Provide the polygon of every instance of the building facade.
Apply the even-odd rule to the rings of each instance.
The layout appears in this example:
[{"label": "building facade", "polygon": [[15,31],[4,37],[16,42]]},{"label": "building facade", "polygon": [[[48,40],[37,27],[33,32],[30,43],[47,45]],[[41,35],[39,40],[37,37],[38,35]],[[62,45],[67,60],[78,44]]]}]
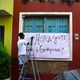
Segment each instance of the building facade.
[{"label": "building facade", "polygon": [[[1,0],[1,2],[0,2],[0,42],[4,43],[5,46],[6,46],[8,52],[11,55],[11,46],[12,46],[12,24],[13,24],[13,0],[7,0],[6,2],[5,0]],[[6,3],[8,3],[6,4]],[[9,4],[7,5],[7,4]]]},{"label": "building facade", "polygon": [[30,33],[69,33],[70,35],[70,51],[71,57],[69,59],[65,60],[64,59],[60,60],[40,60],[36,61],[38,62],[39,71],[41,75],[41,80],[52,80],[54,76],[67,70],[79,68],[80,66],[80,57],[79,53],[80,45],[79,46],[80,40],[80,27],[79,29],[80,24],[80,20],[79,15],[80,17],[80,11],[79,6],[80,8],[80,2],[67,3],[65,2],[41,2],[37,1],[33,2],[31,1],[25,4],[25,3],[22,2],[25,0],[19,1],[21,0],[14,0],[14,12],[13,23],[12,40],[12,51],[13,63],[12,74],[15,74],[13,75],[12,76],[12,80],[14,80],[18,79],[17,70],[18,72],[18,64],[17,55],[18,51],[17,46],[18,34],[19,32]]}]

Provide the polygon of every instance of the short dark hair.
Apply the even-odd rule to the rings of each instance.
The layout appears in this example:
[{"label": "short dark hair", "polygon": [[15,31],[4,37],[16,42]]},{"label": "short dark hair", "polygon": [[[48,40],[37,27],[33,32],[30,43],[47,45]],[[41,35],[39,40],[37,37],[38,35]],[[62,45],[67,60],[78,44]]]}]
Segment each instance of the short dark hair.
[{"label": "short dark hair", "polygon": [[20,37],[25,36],[24,33],[22,33],[22,32],[18,34],[19,36]]}]

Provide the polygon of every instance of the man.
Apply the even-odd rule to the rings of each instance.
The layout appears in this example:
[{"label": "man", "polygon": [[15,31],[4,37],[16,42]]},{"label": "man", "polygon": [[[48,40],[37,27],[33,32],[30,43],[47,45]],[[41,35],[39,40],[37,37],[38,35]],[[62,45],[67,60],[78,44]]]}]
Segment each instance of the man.
[{"label": "man", "polygon": [[[18,59],[20,67],[19,70],[20,70],[20,74],[19,78],[23,77],[23,76],[26,74],[22,72],[25,72],[25,67],[28,60],[27,50],[29,49],[29,51],[32,50],[32,45],[33,37],[31,37],[31,39],[30,43],[26,40],[24,38],[25,35],[23,33],[19,33],[19,36],[20,38],[17,43],[18,49]],[[29,46],[29,47],[28,48],[28,46]]]},{"label": "man", "polygon": [[19,36],[20,38],[17,43],[18,49],[18,54],[19,64],[21,65],[27,62],[27,54],[26,49],[27,51],[27,47],[30,43],[31,46],[30,48],[29,46],[30,50],[32,50],[32,45],[33,37],[31,37],[31,42],[29,43],[28,41],[24,39],[24,35],[25,36],[23,33],[19,33]]}]

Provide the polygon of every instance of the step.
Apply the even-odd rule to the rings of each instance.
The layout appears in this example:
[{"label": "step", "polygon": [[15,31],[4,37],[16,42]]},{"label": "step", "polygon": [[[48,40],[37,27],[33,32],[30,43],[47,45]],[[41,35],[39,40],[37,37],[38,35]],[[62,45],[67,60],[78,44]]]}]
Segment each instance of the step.
[{"label": "step", "polygon": [[[22,74],[27,74],[29,72],[24,72],[23,70]],[[18,72],[19,75],[21,72]]]},{"label": "step", "polygon": [[17,79],[20,80],[34,80],[31,78],[19,78],[21,79]]},{"label": "step", "polygon": [[[22,74],[34,74],[31,72],[27,72],[23,71]],[[21,74],[20,70],[18,73],[19,74]]]}]

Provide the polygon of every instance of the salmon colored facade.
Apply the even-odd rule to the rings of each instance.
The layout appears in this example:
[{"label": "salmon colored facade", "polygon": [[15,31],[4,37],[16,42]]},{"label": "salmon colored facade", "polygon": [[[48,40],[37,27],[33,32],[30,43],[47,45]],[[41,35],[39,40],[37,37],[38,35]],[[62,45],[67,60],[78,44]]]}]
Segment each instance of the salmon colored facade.
[{"label": "salmon colored facade", "polygon": [[[74,38],[74,34],[77,33],[78,33],[80,37],[80,11],[79,6],[80,8],[80,2],[75,2],[70,4],[72,5],[68,5],[65,1],[64,3],[60,2],[33,2],[26,4],[22,3],[21,0],[14,0],[14,8],[13,25],[12,40],[12,54],[13,60],[12,58],[13,62],[12,72],[13,76],[12,74],[12,80],[17,80],[18,77],[17,72],[18,68],[17,55],[18,50],[17,49],[17,44],[16,44],[18,39],[19,25],[19,13],[22,12],[72,12],[73,16],[72,14],[72,20],[73,24],[72,22],[73,27],[72,25],[73,29],[73,34],[72,32],[73,36],[73,48],[72,46],[73,54],[72,52],[73,56],[73,60],[70,62],[69,63],[69,69],[75,69],[80,67],[80,53],[79,55],[80,49],[80,38],[79,40],[75,40]],[[45,74],[41,75],[41,77],[42,79],[40,80],[52,80],[53,78],[56,74]]]}]

